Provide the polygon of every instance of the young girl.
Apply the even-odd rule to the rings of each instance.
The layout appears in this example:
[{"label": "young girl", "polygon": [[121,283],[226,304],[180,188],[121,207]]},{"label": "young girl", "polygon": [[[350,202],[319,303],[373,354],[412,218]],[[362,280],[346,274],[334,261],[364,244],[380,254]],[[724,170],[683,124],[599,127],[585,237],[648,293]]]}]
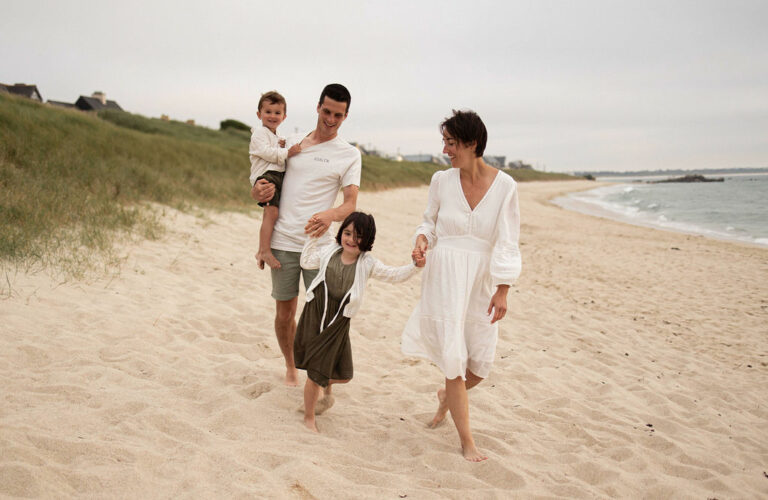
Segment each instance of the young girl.
[{"label": "young girl", "polygon": [[303,249],[300,261],[302,269],[320,269],[318,274],[311,284],[306,294],[306,302],[297,326],[294,344],[294,355],[296,368],[306,370],[308,376],[304,391],[304,423],[312,431],[319,432],[315,422],[316,405],[321,391],[325,387],[325,404],[328,408],[332,402],[330,391],[331,384],[349,382],[353,375],[352,355],[349,336],[350,318],[359,310],[365,286],[369,277],[393,283],[406,280],[414,274],[416,268],[424,265],[423,261],[399,267],[386,266],[370,254],[376,231],[373,216],[359,212],[353,212],[342,223],[335,240],[321,247],[318,238],[309,238]]}]

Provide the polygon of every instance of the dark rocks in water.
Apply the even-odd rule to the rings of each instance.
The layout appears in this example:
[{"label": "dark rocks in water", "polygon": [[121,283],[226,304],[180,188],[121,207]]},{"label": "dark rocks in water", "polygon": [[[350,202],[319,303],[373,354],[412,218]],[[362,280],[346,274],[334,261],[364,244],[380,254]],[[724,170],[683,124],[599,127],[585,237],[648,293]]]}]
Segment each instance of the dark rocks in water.
[{"label": "dark rocks in water", "polygon": [[691,175],[686,175],[681,177],[677,177],[663,180],[655,181],[651,181],[648,183],[669,183],[673,182],[678,183],[706,182],[724,182],[724,178],[721,177],[717,178],[708,178],[700,174],[695,174]]}]

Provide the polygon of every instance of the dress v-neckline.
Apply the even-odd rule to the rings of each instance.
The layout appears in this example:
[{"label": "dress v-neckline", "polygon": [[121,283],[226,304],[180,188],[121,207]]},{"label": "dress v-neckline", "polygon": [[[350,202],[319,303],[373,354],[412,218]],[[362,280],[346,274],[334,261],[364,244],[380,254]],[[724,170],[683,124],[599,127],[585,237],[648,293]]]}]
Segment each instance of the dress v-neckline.
[{"label": "dress v-neckline", "polygon": [[466,197],[461,184],[460,171],[459,169],[455,169],[457,170],[456,180],[458,187],[460,195],[466,207],[470,212],[470,213],[474,213],[477,209],[484,201],[496,183],[498,178],[501,173],[500,171],[497,171],[495,176],[493,180],[488,188],[474,208],[472,208],[469,202]]}]

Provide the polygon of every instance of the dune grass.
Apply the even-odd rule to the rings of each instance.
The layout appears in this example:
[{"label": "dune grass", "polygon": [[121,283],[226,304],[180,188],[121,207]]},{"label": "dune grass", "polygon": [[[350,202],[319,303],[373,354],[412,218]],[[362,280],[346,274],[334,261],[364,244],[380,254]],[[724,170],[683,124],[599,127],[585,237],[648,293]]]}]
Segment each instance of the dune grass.
[{"label": "dune grass", "polygon": [[144,237],[157,236],[160,226],[148,204],[155,203],[182,208],[193,206],[241,209],[249,203],[247,184],[248,159],[242,152],[248,139],[239,134],[217,132],[178,123],[167,123],[141,118],[109,116],[110,123],[93,115],[70,110],[55,109],[21,98],[0,94],[0,244],[0,259],[12,262],[71,262],[76,270],[96,252],[104,252],[111,248],[114,238],[121,234],[138,234]]},{"label": "dune grass", "polygon": [[[165,121],[118,111],[102,111],[98,115],[51,107],[30,100],[0,93],[0,263],[52,264],[76,274],[98,260],[95,256],[108,256],[116,238],[123,236],[156,238],[162,231],[156,207],[169,206],[184,210],[194,207],[223,210],[249,211],[257,208],[250,198],[248,186],[249,162],[247,154],[250,132],[231,128],[221,131],[174,121]],[[435,170],[446,168],[431,164],[393,161],[364,155],[361,188],[366,191],[427,184]],[[514,178],[521,181],[574,177],[523,170],[510,172]]]}]

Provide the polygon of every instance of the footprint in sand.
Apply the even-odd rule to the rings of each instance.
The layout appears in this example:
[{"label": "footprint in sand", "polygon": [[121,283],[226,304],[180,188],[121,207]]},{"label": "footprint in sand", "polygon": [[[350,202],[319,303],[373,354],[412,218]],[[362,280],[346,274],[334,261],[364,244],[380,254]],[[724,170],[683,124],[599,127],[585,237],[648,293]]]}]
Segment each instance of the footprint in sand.
[{"label": "footprint in sand", "polygon": [[266,382],[259,382],[252,385],[248,387],[242,392],[245,397],[252,399],[256,399],[265,393],[270,391],[274,388],[273,384]]}]

